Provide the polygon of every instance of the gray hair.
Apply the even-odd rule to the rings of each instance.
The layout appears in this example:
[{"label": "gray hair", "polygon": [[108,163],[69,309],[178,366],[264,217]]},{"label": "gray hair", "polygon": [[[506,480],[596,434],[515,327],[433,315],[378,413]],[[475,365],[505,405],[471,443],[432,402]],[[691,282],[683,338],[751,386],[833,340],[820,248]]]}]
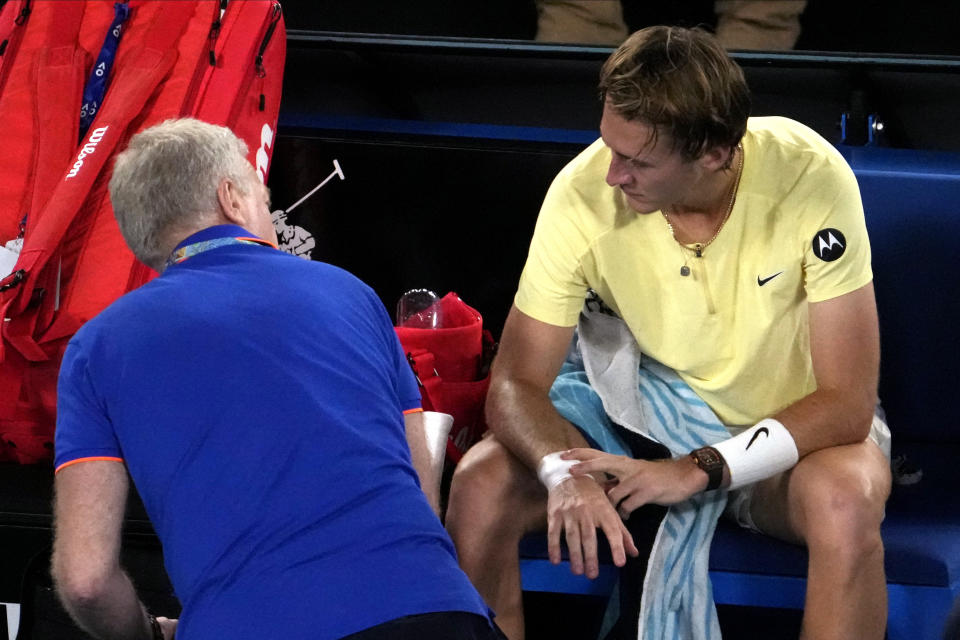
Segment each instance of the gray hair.
[{"label": "gray hair", "polygon": [[172,236],[174,232],[191,232],[213,223],[219,210],[217,187],[223,179],[230,179],[242,194],[248,193],[253,171],[246,159],[247,145],[227,128],[188,118],[169,120],[151,127],[133,136],[127,148],[117,156],[109,186],[114,213],[124,239],[136,257],[149,266],[160,271],[174,244],[182,238]]}]

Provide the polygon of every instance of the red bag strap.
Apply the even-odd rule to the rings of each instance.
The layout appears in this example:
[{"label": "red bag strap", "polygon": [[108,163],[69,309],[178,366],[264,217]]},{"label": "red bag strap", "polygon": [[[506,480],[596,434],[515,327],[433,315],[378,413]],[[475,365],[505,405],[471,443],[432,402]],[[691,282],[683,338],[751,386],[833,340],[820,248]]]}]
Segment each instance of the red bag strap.
[{"label": "red bag strap", "polygon": [[435,359],[432,353],[424,349],[414,349],[406,354],[408,362],[412,369],[421,393],[422,408],[427,411],[434,411],[436,405],[431,396],[436,394],[436,389],[442,382],[435,369]]},{"label": "red bag strap", "polygon": [[[33,173],[34,179],[33,192],[27,212],[41,212],[48,202],[75,150],[78,133],[78,120],[85,77],[87,53],[72,43],[66,46],[59,46],[40,52],[36,77],[37,139]],[[29,341],[10,341],[32,360],[40,359],[41,351],[31,342],[37,327],[49,325],[56,306],[52,301],[39,306],[42,317],[34,316],[21,327],[10,327],[10,334],[28,337]],[[50,258],[59,265],[57,269],[48,270],[38,278],[36,290],[42,289],[49,295],[56,295],[60,273],[59,247]],[[32,216],[27,216],[27,232],[31,230]]]},{"label": "red bag strap", "polygon": [[[33,48],[30,52],[33,58],[29,67],[19,66],[28,76],[18,86],[31,88],[33,111],[32,121],[27,125],[27,134],[34,139],[29,152],[15,159],[27,172],[17,211],[38,211],[49,199],[60,170],[65,166],[76,145],[77,126],[86,55],[76,44],[84,14],[84,3],[71,3],[60,8],[49,4],[43,6],[34,26],[39,32],[35,37],[44,39],[42,45]],[[47,356],[32,339],[37,319],[32,318],[24,322],[4,321],[4,333],[11,344],[31,360],[44,360]],[[35,225],[37,216],[27,216],[27,234]],[[32,293],[29,303],[36,303]]]},{"label": "red bag strap", "polygon": [[5,81],[10,72],[12,62],[16,55],[25,30],[25,26],[31,12],[31,0],[9,0],[0,10],[0,57],[0,93],[2,93]]},{"label": "red bag strap", "polygon": [[21,18],[20,14],[22,9],[21,4],[24,0],[7,0],[4,4],[0,5],[0,65],[2,65],[3,58],[9,51],[12,57],[13,50],[9,48],[9,41],[15,31],[16,26],[25,22],[25,18]]},{"label": "red bag strap", "polygon": [[[37,92],[45,87],[50,69],[62,69],[71,63],[84,14],[84,2],[42,2],[37,5],[17,29],[20,50],[17,56],[4,61],[5,73],[10,72],[0,99],[0,113],[7,124],[5,140],[7,152],[0,157],[0,238],[7,240],[13,238],[26,213],[33,211],[30,206],[38,171],[58,174],[76,148],[76,125],[59,130],[43,128],[44,122],[54,112],[64,112],[72,106],[65,94],[70,88],[70,81],[60,89],[61,93],[51,102],[45,93],[43,102]],[[39,164],[50,160],[50,156],[38,154],[42,137],[46,140],[62,140],[65,145],[64,157],[53,165]],[[35,222],[32,216],[27,216],[28,227]],[[76,72],[83,74],[82,65]],[[79,117],[78,109],[73,115]]]},{"label": "red bag strap", "polygon": [[[37,141],[34,165],[34,186],[30,205],[26,211],[42,211],[52,194],[77,146],[79,122],[78,117],[81,105],[87,55],[74,44],[46,49],[38,58],[36,76],[36,103]],[[27,233],[34,226],[32,216],[27,216]]]}]

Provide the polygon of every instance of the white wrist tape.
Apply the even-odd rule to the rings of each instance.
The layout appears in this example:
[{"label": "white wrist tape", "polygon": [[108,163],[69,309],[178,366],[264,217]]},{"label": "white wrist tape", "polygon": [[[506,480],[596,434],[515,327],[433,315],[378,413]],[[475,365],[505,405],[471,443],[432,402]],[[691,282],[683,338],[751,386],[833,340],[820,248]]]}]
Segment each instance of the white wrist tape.
[{"label": "white wrist tape", "polygon": [[712,446],[722,455],[729,470],[731,481],[729,489],[733,490],[772,476],[791,468],[796,464],[799,458],[797,448],[792,436],[781,422],[768,417],[742,433]]},{"label": "white wrist tape", "polygon": [[562,482],[573,477],[569,472],[570,467],[578,463],[578,460],[562,460],[561,455],[565,452],[559,451],[547,455],[542,458],[538,466],[537,473],[539,480],[546,488],[549,491]]}]

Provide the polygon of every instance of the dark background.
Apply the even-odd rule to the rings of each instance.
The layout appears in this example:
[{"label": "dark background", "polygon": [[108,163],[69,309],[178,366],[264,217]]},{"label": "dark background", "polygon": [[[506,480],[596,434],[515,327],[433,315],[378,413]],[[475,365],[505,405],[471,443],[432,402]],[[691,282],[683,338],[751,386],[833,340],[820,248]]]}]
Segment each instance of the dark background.
[{"label": "dark background", "polygon": [[[391,312],[404,290],[429,287],[441,295],[453,290],[483,314],[488,328],[498,336],[514,293],[541,200],[556,172],[597,136],[600,106],[595,86],[600,66],[612,48],[554,48],[550,52],[529,49],[536,18],[532,0],[494,0],[465,3],[418,0],[402,3],[373,0],[350,2],[287,0],[284,5],[289,33],[280,126],[269,180],[275,206],[287,207],[330,173],[334,157],[343,165],[347,182],[334,181],[290,215],[287,222],[308,230],[317,242],[312,257],[346,268],[371,285]],[[783,115],[803,122],[834,143],[866,144],[862,121],[874,114],[885,124],[882,135],[869,144],[903,150],[960,152],[960,128],[954,126],[960,103],[960,59],[901,55],[905,51],[946,52],[960,42],[951,32],[960,21],[955,5],[915,2],[919,9],[910,11],[906,3],[895,2],[865,10],[862,3],[809,1],[801,44],[827,49],[858,48],[889,54],[881,61],[830,54],[814,59],[797,51],[767,56],[754,52],[733,52],[743,68],[753,96],[752,115]],[[695,24],[712,19],[712,1],[668,2],[627,0],[626,15],[632,27],[662,22]],[[439,52],[427,41],[358,40],[306,31],[317,29],[522,39],[515,51],[498,41],[492,50],[456,43]],[[862,125],[845,141],[839,124],[844,116],[857,116]]]},{"label": "dark background", "polygon": [[[533,39],[536,27],[536,12],[533,0],[476,0],[466,1],[432,0],[284,0],[284,7],[288,28],[299,29],[482,38]],[[960,22],[960,7],[956,2],[923,0],[888,0],[884,2],[866,2],[862,0],[809,0],[801,19],[802,33],[796,48],[806,50],[942,55],[960,55],[960,38],[956,35]],[[716,24],[712,0],[622,0],[625,20],[631,30],[654,24],[702,25],[708,27]]]}]

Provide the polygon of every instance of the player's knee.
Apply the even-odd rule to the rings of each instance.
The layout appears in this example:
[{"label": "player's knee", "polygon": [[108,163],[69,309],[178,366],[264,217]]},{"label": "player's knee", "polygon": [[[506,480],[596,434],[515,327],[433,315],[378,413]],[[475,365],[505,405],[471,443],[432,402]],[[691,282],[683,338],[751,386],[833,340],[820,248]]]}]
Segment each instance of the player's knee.
[{"label": "player's knee", "polygon": [[452,479],[450,500],[452,505],[464,505],[472,507],[489,504],[492,508],[498,506],[505,497],[504,487],[507,481],[509,471],[506,459],[506,452],[500,447],[488,446],[486,442],[481,442],[469,450],[457,466]]},{"label": "player's knee", "polygon": [[823,478],[812,486],[805,501],[806,538],[809,547],[829,551],[854,559],[883,552],[880,534],[880,527],[884,513],[885,494],[873,489],[869,483],[857,477],[841,476],[830,479]]},{"label": "player's knee", "polygon": [[502,446],[495,442],[481,441],[467,452],[456,468],[451,485],[446,521],[447,528],[457,544],[469,538],[489,539],[489,535],[495,530],[502,534],[507,534],[518,511],[524,508],[524,493],[516,478],[521,469],[515,468],[519,465]]}]

